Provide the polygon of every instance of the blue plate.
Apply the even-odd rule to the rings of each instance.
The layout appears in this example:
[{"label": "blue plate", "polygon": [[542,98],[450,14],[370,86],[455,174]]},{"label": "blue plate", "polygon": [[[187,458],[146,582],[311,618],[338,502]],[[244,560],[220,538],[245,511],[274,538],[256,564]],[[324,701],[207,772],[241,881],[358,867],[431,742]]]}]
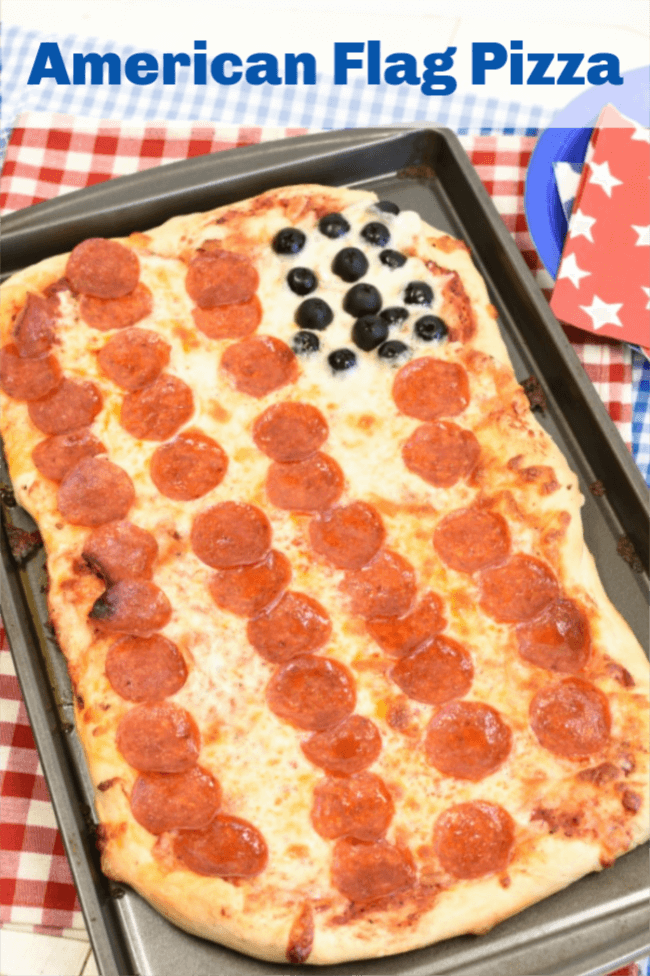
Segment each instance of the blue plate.
[{"label": "blue plate", "polygon": [[552,126],[540,136],[530,161],[527,174],[524,202],[528,226],[537,251],[549,273],[556,278],[567,229],[567,223],[556,186],[553,163],[565,160],[582,166],[594,125],[603,107],[610,103],[625,115],[646,127],[650,120],[650,67],[646,66],[624,73],[621,86],[604,85],[587,89],[554,117]]}]

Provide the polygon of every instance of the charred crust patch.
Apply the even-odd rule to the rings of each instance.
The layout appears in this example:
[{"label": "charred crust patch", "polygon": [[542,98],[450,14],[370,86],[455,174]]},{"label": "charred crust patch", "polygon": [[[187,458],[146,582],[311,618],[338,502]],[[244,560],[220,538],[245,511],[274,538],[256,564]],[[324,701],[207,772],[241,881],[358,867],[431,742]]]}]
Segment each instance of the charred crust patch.
[{"label": "charred crust patch", "polygon": [[627,535],[620,535],[617,545],[617,554],[631,567],[634,572],[641,573],[643,570],[643,566],[633,544]]},{"label": "charred crust patch", "polygon": [[544,391],[536,377],[532,375],[522,380],[520,384],[529,402],[531,410],[539,409],[543,412],[547,406],[547,401]]},{"label": "charred crust patch", "polygon": [[608,675],[624,687],[630,688],[635,686],[634,678],[626,668],[617,662],[610,660],[606,660],[605,669]]},{"label": "charred crust patch", "polygon": [[461,280],[457,272],[453,272],[452,278],[444,285],[442,293],[445,303],[443,314],[449,324],[449,333],[452,341],[467,342],[476,334],[476,320],[472,307]]},{"label": "charred crust patch", "polygon": [[43,542],[40,532],[37,530],[30,532],[12,525],[6,525],[9,547],[13,557],[18,564],[22,565],[42,546]]},{"label": "charred crust patch", "polygon": [[7,508],[11,508],[16,506],[16,499],[11,485],[4,483],[0,483],[0,503]]},{"label": "charred crust patch", "polygon": [[120,781],[120,777],[113,777],[98,783],[97,788],[99,791],[104,792],[111,788]]},{"label": "charred crust patch", "polygon": [[310,901],[305,901],[302,906],[291,927],[286,952],[286,959],[295,966],[306,962],[313,948],[314,932],[313,910]]},{"label": "charred crust patch", "polygon": [[566,837],[572,837],[579,833],[582,817],[582,813],[578,811],[574,812],[555,810],[548,808],[538,807],[533,812],[530,818],[531,822],[540,821],[544,823],[548,826],[549,833],[553,834],[561,830]]},{"label": "charred crust patch", "polygon": [[626,789],[622,792],[621,801],[623,808],[630,813],[637,813],[642,804],[642,799],[640,795],[631,789]]},{"label": "charred crust patch", "polygon": [[598,786],[604,785],[618,778],[620,774],[620,770],[613,763],[607,762],[603,762],[597,766],[584,769],[576,773],[576,779],[580,781],[590,782]]}]

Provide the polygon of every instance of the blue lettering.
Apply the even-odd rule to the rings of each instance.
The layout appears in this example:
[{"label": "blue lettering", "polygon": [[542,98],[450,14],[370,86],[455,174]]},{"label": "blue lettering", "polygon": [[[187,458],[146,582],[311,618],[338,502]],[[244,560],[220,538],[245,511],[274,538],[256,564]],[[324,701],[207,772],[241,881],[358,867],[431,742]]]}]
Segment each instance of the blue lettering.
[{"label": "blue lettering", "polygon": [[246,71],[245,77],[247,82],[252,85],[259,85],[266,83],[273,85],[280,85],[282,80],[278,73],[278,67],[277,60],[274,55],[264,52],[259,52],[248,57],[246,63],[252,65]]},{"label": "blue lettering", "polygon": [[130,56],[125,62],[124,71],[127,79],[135,85],[148,85],[153,83],[158,77],[158,61],[154,56],[145,52],[140,52]]},{"label": "blue lettering", "polygon": [[[623,85],[623,79],[620,74],[620,65],[618,57],[606,52],[593,54],[588,60],[590,64],[595,64],[595,66],[589,69],[587,74],[587,78],[590,84],[597,85],[601,85],[605,83],[609,83],[613,85]],[[601,65],[597,62],[605,62]]]},{"label": "blue lettering", "polygon": [[417,72],[417,61],[414,56],[406,52],[399,52],[389,55],[386,59],[386,63],[391,65],[391,67],[386,68],[384,76],[386,83],[390,85],[399,85],[405,82],[409,85],[416,85],[420,84],[420,78]]},{"label": "blue lettering", "polygon": [[578,53],[558,53],[557,57],[560,62],[564,61],[567,62],[565,67],[560,74],[557,80],[557,85],[585,85],[585,80],[583,76],[576,77],[575,73],[579,67],[584,57],[584,54]]},{"label": "blue lettering", "polygon": [[504,66],[508,56],[506,48],[502,45],[497,43],[483,42],[472,44],[472,84],[485,85],[485,74],[487,70],[496,70]]},{"label": "blue lettering", "polygon": [[69,85],[70,81],[57,42],[41,42],[34,61],[27,83],[29,85],[38,85],[45,78],[52,78],[60,85]]},{"label": "blue lettering", "polygon": [[225,52],[218,55],[212,60],[210,68],[213,79],[218,83],[224,85],[232,85],[240,81],[242,76],[242,71],[233,71],[229,74],[225,74],[225,66],[228,64],[238,68],[242,67],[242,62],[238,56],[232,53]]},{"label": "blue lettering", "polygon": [[121,85],[121,61],[118,55],[110,52],[103,56],[92,52],[87,55],[79,53],[73,53],[73,85],[84,85],[86,81],[86,65],[90,63],[91,71],[91,85],[103,85],[104,64],[108,65],[108,83],[112,85]]},{"label": "blue lettering", "polygon": [[189,67],[191,64],[191,60],[188,54],[182,52],[175,55],[171,53],[163,53],[163,85],[172,85],[176,84],[176,64]]},{"label": "blue lettering", "polygon": [[421,87],[421,92],[426,95],[446,95],[455,91],[457,83],[454,77],[440,73],[447,71],[453,67],[453,56],[456,52],[457,47],[448,47],[444,52],[432,53],[424,57],[424,65],[426,69],[423,73],[423,83]]},{"label": "blue lettering", "polygon": [[527,55],[527,60],[536,62],[536,65],[531,72],[527,80],[527,85],[555,85],[555,78],[546,75],[545,72],[552,62],[554,57],[553,53],[533,53]]},{"label": "blue lettering", "polygon": [[297,65],[301,64],[303,68],[303,85],[316,85],[316,61],[314,56],[310,53],[303,53],[296,55],[288,52],[285,56],[285,84],[290,85],[296,85],[298,81]]},{"label": "blue lettering", "polygon": [[334,85],[347,85],[347,73],[349,68],[358,68],[362,67],[363,63],[361,59],[352,59],[348,58],[348,53],[363,53],[366,44],[360,42],[335,42],[334,47]]}]

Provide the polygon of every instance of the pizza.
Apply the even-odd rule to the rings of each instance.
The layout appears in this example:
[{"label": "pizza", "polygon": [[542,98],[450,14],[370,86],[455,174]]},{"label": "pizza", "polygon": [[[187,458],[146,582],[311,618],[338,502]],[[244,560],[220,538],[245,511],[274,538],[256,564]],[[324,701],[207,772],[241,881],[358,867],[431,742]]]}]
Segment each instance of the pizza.
[{"label": "pizza", "polygon": [[134,887],[174,924],[264,960],[325,964],[402,952],[463,933],[478,933],[615,859],[648,837],[648,664],[637,641],[606,595],[583,539],[579,480],[535,417],[511,366],[486,289],[465,245],[370,192],[307,185],[280,189],[206,213],[175,217],[156,229],[119,240],[91,238],[12,277],[4,287],[1,326],[2,431],[17,499],[37,520],[47,550],[50,618],[67,661],[76,703],[76,722],[95,788],[103,871]]}]

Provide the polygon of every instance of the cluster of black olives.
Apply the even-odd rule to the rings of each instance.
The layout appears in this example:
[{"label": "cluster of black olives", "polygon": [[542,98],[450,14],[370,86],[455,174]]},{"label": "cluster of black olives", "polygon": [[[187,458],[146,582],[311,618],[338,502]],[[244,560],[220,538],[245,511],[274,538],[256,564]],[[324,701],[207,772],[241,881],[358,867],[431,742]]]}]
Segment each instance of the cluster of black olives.
[{"label": "cluster of black olives", "polygon": [[[388,339],[389,328],[404,321],[410,313],[403,307],[393,307],[382,310],[382,296],[374,285],[361,282],[349,289],[343,300],[343,309],[356,318],[351,335],[353,343],[363,351],[377,350],[379,357],[387,362],[404,358],[410,351],[404,342]],[[327,302],[316,296],[304,299],[295,312],[295,322],[301,329],[294,335],[293,348],[297,354],[314,353],[320,348],[320,341],[316,333],[325,330],[333,321],[334,313]],[[332,264],[332,271],[348,284],[358,282],[368,271],[368,260],[362,251],[354,247],[346,247],[337,253]],[[392,269],[403,267],[407,259],[405,255],[385,247],[390,242],[390,231],[382,222],[373,221],[362,227],[361,236],[370,243],[383,249],[379,256],[382,263]],[[298,254],[306,244],[306,235],[297,228],[288,227],[281,230],[274,237],[272,246],[276,253],[285,255]],[[294,266],[288,273],[287,282],[294,293],[302,297],[310,294],[318,287],[318,280],[312,269]],[[449,330],[438,316],[424,315],[415,322],[414,335],[425,341],[443,341]],[[430,306],[433,300],[433,291],[427,283],[413,280],[405,288],[403,298],[405,305]],[[332,213],[320,218],[318,230],[329,239],[337,239],[350,231],[349,222],[339,213]],[[328,355],[329,366],[336,372],[348,370],[356,365],[356,352],[343,347]],[[375,206],[379,211],[397,215],[400,209],[391,201],[381,201]]]}]

